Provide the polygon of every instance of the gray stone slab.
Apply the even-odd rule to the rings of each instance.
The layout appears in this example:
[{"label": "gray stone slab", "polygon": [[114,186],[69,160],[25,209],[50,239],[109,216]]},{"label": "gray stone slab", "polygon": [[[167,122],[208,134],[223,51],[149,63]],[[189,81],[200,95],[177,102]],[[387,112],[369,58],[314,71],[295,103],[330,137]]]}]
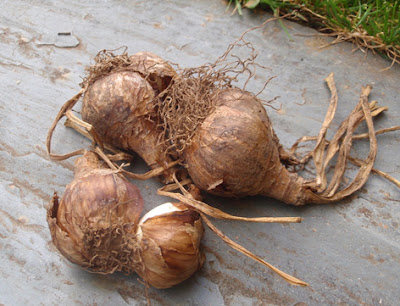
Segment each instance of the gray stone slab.
[{"label": "gray stone slab", "polygon": [[[45,218],[45,207],[55,190],[61,194],[72,177],[73,159],[57,163],[47,157],[44,147],[47,130],[63,102],[77,92],[86,67],[99,50],[127,46],[130,53],[147,50],[186,67],[213,61],[245,30],[260,24],[271,16],[245,11],[243,16],[231,15],[222,1],[39,1],[3,0],[0,5],[0,225],[0,304],[11,305],[146,305],[145,289],[135,276],[90,274],[75,267],[62,258],[52,245]],[[224,200],[214,197],[208,198],[209,203],[230,213],[245,216],[304,216],[303,224],[253,224],[218,220],[214,223],[230,237],[279,268],[310,283],[308,288],[292,287],[270,271],[228,247],[210,231],[206,231],[204,244],[207,260],[202,270],[186,282],[167,290],[148,289],[148,296],[153,305],[175,304],[188,305],[240,305],[244,304],[305,305],[337,304],[396,305],[400,298],[398,279],[400,274],[399,189],[378,177],[372,176],[362,190],[345,201],[330,205],[317,205],[295,208],[267,198],[260,197],[237,200]],[[257,91],[270,76],[278,76],[267,86],[263,98],[267,100],[279,96],[276,106],[282,105],[281,111],[268,110],[276,132],[284,145],[289,146],[299,137],[318,133],[328,105],[329,93],[323,80],[331,72],[335,73],[339,97],[338,113],[329,135],[355,106],[362,85],[373,84],[372,98],[391,109],[376,120],[377,129],[400,124],[400,70],[399,66],[383,71],[391,63],[377,56],[353,50],[352,44],[342,44],[320,49],[329,39],[315,36],[313,30],[285,21],[290,40],[277,22],[247,35],[260,53],[257,60],[271,70],[261,71],[247,89]],[[400,179],[400,142],[399,131],[391,134],[380,136],[376,167]],[[89,146],[88,141],[60,125],[55,136],[54,148],[58,153]],[[167,200],[156,195],[157,181],[136,182],[143,191],[146,211]],[[360,140],[353,152],[362,158],[368,150],[368,143]],[[146,171],[145,166],[139,162],[135,170]]]}]

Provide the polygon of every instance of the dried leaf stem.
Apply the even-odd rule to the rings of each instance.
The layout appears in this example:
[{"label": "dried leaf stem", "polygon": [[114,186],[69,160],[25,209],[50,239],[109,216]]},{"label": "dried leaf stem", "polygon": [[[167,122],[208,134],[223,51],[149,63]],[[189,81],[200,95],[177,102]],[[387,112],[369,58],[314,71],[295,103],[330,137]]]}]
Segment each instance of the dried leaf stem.
[{"label": "dried leaf stem", "polygon": [[64,104],[61,108],[51,126],[49,129],[48,134],[46,140],[46,145],[47,151],[50,157],[54,160],[63,160],[73,156],[79,155],[83,154],[85,150],[83,149],[61,155],[52,153],[51,150],[51,142],[53,134],[54,131],[59,121],[64,117],[66,112],[72,108],[79,100],[83,94],[85,89],[81,89],[77,94],[67,101]]},{"label": "dried leaf stem", "polygon": [[[195,200],[191,194],[183,187],[182,183],[177,180],[174,175],[175,184],[167,185],[158,190],[158,194],[171,197],[177,199],[191,208],[199,212],[202,218],[209,228],[227,244],[234,249],[269,268],[283,278],[284,280],[293,285],[308,286],[306,282],[300,280],[280,270],[259,257],[239,244],[230,239],[217,228],[212,223],[208,218],[207,215],[215,218],[224,219],[245,221],[258,222],[265,222],[269,223],[273,222],[282,223],[301,222],[302,219],[297,217],[293,218],[289,217],[279,218],[248,218],[232,216],[208,205],[200,201]],[[183,194],[173,193],[164,190],[171,190],[179,188]],[[188,179],[185,183],[189,183]]]},{"label": "dried leaf stem", "polygon": [[[61,119],[65,116],[67,120],[65,125],[72,128],[82,135],[93,141],[94,143],[99,145],[101,148],[97,147],[96,152],[101,156],[111,169],[117,170],[125,175],[133,179],[146,180],[150,178],[158,176],[166,170],[171,168],[178,164],[182,160],[177,160],[169,163],[164,167],[158,167],[143,174],[137,174],[124,170],[113,163],[112,160],[120,160],[124,159],[130,155],[115,148],[109,145],[104,145],[93,128],[92,125],[78,118],[72,111],[72,109],[86,91],[86,86],[77,93],[77,94],[67,101],[64,104],[59,111],[55,119],[49,129],[46,141],[46,146],[49,156],[54,160],[64,160],[77,155],[83,155],[86,151],[86,149],[81,149],[65,154],[54,154],[51,150],[51,142],[55,128]],[[104,147],[114,153],[113,157],[108,157],[103,151]],[[133,158],[130,157],[129,160]]]},{"label": "dried leaf stem", "polygon": [[318,187],[318,191],[325,189],[326,180],[325,173],[325,168],[323,164],[325,152],[325,138],[327,130],[333,119],[336,111],[338,101],[337,90],[336,90],[333,76],[332,72],[326,79],[326,81],[332,94],[330,104],[324,121],[318,137],[317,142],[313,151],[313,158],[316,168],[316,183]]},{"label": "dried leaf stem", "polygon": [[294,277],[280,270],[259,257],[239,244],[235,242],[222,233],[219,229],[215,227],[207,217],[207,216],[201,213],[202,218],[208,227],[216,234],[225,242],[234,249],[242,253],[252,259],[266,266],[274,272],[283,278],[284,280],[293,285],[308,286],[308,283]]},{"label": "dried leaf stem", "polygon": [[[318,136],[305,136],[298,139],[293,145],[290,150],[290,155],[294,156],[295,153],[299,147],[300,143],[312,141],[316,141],[318,138]],[[400,181],[386,173],[382,171],[372,167],[371,172],[384,178],[391,182],[400,188]],[[400,130],[400,126],[396,126],[387,128],[375,131],[375,135],[380,135],[389,132]],[[312,157],[313,151],[311,151],[298,161],[296,165],[304,165]],[[361,167],[362,161],[349,155],[347,157],[348,161],[357,166]],[[357,140],[369,138],[369,133],[362,133],[364,134],[353,135],[351,140]],[[380,107],[371,112],[371,116],[376,116],[387,109],[386,107]],[[324,146],[327,147],[331,142],[325,139],[324,142]],[[376,107],[374,101],[370,103],[370,107]]]},{"label": "dried leaf stem", "polygon": [[215,218],[222,219],[231,220],[252,222],[263,223],[300,223],[303,219],[299,217],[262,217],[250,218],[230,215],[201,201],[189,198],[189,197],[178,193],[170,192],[164,190],[164,186],[157,191],[158,195],[167,196],[173,198],[180,201],[192,209]]},{"label": "dried leaf stem", "polygon": [[[299,139],[292,147],[289,153],[294,154],[300,142],[315,140],[317,142],[313,151],[307,154],[299,163],[306,163],[312,156],[316,169],[316,179],[307,183],[309,188],[308,193],[311,203],[328,203],[340,200],[353,193],[364,185],[373,167],[377,152],[377,147],[376,132],[373,125],[372,117],[376,116],[387,109],[387,107],[381,107],[377,105],[375,100],[368,104],[368,97],[371,91],[372,87],[368,85],[362,88],[360,96],[359,102],[352,112],[341,124],[330,142],[325,139],[327,129],[332,121],[336,109],[337,101],[337,93],[332,73],[325,79],[331,92],[331,100],[329,108],[318,137],[310,137],[306,136]],[[344,188],[339,190],[346,168],[347,161],[351,161],[350,154],[353,139],[358,139],[361,138],[368,138],[370,142],[370,150],[367,158],[363,161],[353,159],[353,163],[357,164],[360,168],[352,182]],[[368,133],[354,136],[353,132],[363,120],[367,121]],[[329,163],[336,155],[337,157],[333,175],[330,181],[327,180],[327,168]],[[378,132],[382,133],[399,129],[396,127],[390,128]],[[388,176],[379,171],[373,171],[387,178]],[[396,180],[388,179],[396,184]]]},{"label": "dried leaf stem", "polygon": [[[158,189],[157,193],[163,196],[167,196],[178,200],[185,204],[191,208],[199,212],[210,216],[215,218],[222,219],[242,221],[252,222],[271,223],[300,223],[303,219],[299,217],[263,217],[249,218],[230,215],[199,200],[195,200],[189,192],[183,187],[182,183],[178,181],[175,175],[174,176],[175,184],[167,185]],[[182,194],[169,191],[180,188]],[[186,181],[185,183],[192,182],[190,181]]]}]

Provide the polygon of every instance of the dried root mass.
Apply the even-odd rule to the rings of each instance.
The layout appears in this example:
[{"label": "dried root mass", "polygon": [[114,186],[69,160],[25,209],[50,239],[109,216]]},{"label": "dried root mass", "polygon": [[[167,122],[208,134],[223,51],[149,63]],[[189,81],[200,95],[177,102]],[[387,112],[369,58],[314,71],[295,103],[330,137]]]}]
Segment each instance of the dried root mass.
[{"label": "dried root mass", "polygon": [[157,94],[167,88],[171,81],[176,75],[175,70],[169,64],[156,54],[149,52],[139,52],[132,55],[128,55],[126,47],[122,53],[117,55],[112,52],[117,50],[104,50],[98,53],[95,58],[94,63],[86,68],[87,75],[81,85],[83,88],[91,85],[101,78],[110,74],[123,71],[129,71],[138,73],[151,84],[156,93]]}]

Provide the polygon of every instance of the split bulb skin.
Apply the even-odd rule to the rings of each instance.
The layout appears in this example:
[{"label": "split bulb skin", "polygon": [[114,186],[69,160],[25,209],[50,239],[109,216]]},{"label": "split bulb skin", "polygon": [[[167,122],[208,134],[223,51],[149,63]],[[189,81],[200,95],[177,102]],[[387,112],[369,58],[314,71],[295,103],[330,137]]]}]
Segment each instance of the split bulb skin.
[{"label": "split bulb skin", "polygon": [[262,195],[274,198],[289,204],[298,205],[304,204],[305,198],[304,180],[296,174],[289,172],[284,166],[281,161],[279,152],[280,146],[269,119],[263,106],[256,97],[249,93],[236,88],[221,91],[214,97],[215,109],[199,127],[190,146],[186,149],[185,156],[190,177],[199,188],[213,194],[228,197],[238,197],[258,195]]},{"label": "split bulb skin", "polygon": [[173,78],[177,77],[176,71],[167,62],[157,55],[151,52],[139,52],[129,57],[132,63],[129,67],[133,71],[140,73],[142,77],[146,79],[152,87],[156,95],[157,95],[167,88],[170,84]]},{"label": "split bulb skin", "polygon": [[197,212],[190,210],[183,206],[178,207],[170,203],[166,203],[155,208],[144,216],[139,223],[137,235],[137,240],[140,247],[137,273],[142,277],[144,281],[156,288],[161,289],[169,288],[189,278],[202,267],[205,259],[205,255],[200,249],[200,243],[203,236],[204,230],[200,216]]},{"label": "split bulb skin", "polygon": [[[75,176],[73,181],[67,186],[61,199],[55,196],[48,211],[47,219],[49,224],[53,242],[61,253],[70,261],[94,272],[110,273],[116,271],[124,271],[124,267],[119,266],[107,253],[112,251],[120,252],[122,246],[118,244],[124,239],[118,233],[119,229],[135,232],[143,206],[143,200],[137,187],[124,179],[110,169],[102,168],[95,154],[87,151],[84,156],[78,158],[75,164]],[[97,235],[113,237],[113,241],[103,241]],[[94,247],[90,244],[95,240],[99,243],[98,247]]]}]

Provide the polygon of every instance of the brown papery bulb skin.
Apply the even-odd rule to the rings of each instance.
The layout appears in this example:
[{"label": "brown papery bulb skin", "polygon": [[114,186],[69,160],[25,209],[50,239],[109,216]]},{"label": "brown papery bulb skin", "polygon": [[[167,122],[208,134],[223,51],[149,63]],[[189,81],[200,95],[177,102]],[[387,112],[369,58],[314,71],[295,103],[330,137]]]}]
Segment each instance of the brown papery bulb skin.
[{"label": "brown papery bulb skin", "polygon": [[190,176],[196,185],[201,189],[213,194],[228,197],[237,197],[257,195],[262,195],[274,198],[289,204],[298,205],[304,204],[305,194],[303,186],[304,180],[296,174],[289,172],[281,162],[279,152],[279,143],[272,128],[271,123],[261,102],[253,95],[240,89],[235,88],[221,91],[213,98],[215,109],[205,120],[198,129],[190,146],[186,149],[185,156]]},{"label": "brown papery bulb skin", "polygon": [[166,89],[170,84],[173,78],[177,76],[177,74],[170,64],[157,55],[153,53],[149,52],[139,52],[129,57],[132,63],[129,68],[139,73],[147,80],[154,90],[156,95]]},{"label": "brown papery bulb skin", "polygon": [[139,254],[138,252],[136,271],[143,279],[147,283],[156,288],[162,289],[171,287],[185,280],[191,276],[202,267],[205,259],[205,255],[200,249],[200,243],[203,236],[204,230],[201,219],[198,213],[183,206],[176,206],[170,203],[166,203],[155,208],[146,214],[140,221],[137,234],[137,240],[139,247]]},{"label": "brown papery bulb skin", "polygon": [[132,251],[130,249],[129,233],[135,233],[143,206],[143,199],[137,187],[120,176],[113,171],[104,167],[99,161],[96,154],[88,151],[83,156],[78,158],[75,163],[75,178],[66,188],[61,200],[55,195],[47,213],[47,219],[50,229],[53,242],[60,252],[70,261],[94,272],[107,273],[118,271],[129,273],[134,272],[130,259]]},{"label": "brown papery bulb skin", "polygon": [[154,109],[154,91],[150,85],[139,73],[128,71],[122,71],[109,74],[99,79],[89,86],[83,98],[82,111],[82,119],[91,124],[103,142],[131,152],[136,152],[151,168],[155,168],[166,165],[170,160],[165,156],[162,144],[161,135],[157,128],[157,123],[153,121],[155,112]]}]

